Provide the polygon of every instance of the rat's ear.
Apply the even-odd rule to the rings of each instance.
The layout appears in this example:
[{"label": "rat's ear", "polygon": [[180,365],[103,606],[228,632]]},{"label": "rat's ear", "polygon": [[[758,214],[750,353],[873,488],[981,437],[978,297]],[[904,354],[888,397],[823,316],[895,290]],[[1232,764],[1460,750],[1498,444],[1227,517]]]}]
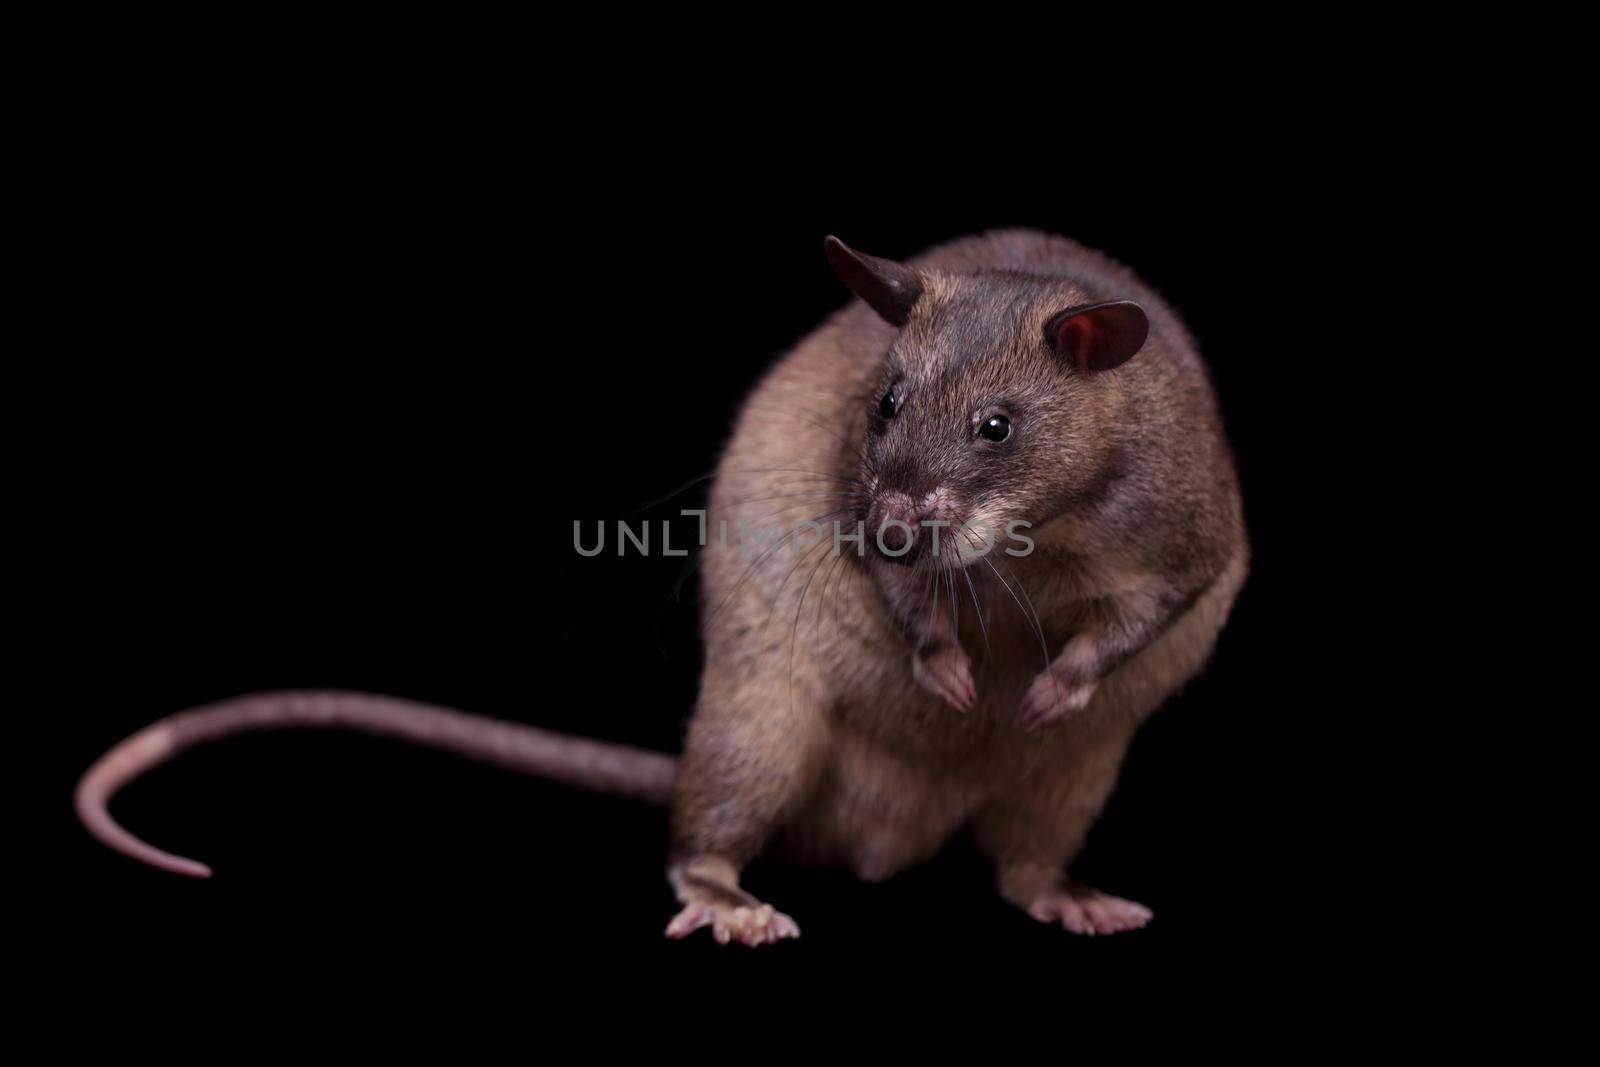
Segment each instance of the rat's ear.
[{"label": "rat's ear", "polygon": [[829,264],[840,279],[884,320],[897,327],[904,325],[922,292],[921,278],[913,269],[892,261],[857,252],[835,237],[829,235],[825,241],[825,250]]},{"label": "rat's ear", "polygon": [[1109,370],[1121,364],[1138,352],[1148,336],[1148,319],[1140,306],[1127,300],[1068,309],[1052,317],[1045,325],[1046,342],[1058,355],[1071,361],[1081,373]]}]

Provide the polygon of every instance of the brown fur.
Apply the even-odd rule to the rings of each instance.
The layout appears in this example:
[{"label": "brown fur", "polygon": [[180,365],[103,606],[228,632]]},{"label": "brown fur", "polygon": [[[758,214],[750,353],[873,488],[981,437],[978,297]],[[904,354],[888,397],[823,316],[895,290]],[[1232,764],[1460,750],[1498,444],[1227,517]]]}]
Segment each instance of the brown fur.
[{"label": "brown fur", "polygon": [[[711,924],[720,940],[775,941],[784,918],[704,890],[705,877],[736,890],[738,869],[769,846],[796,858],[842,863],[875,880],[929,857],[964,829],[995,862],[1001,893],[1040,918],[1092,933],[1141,924],[1148,911],[1065,882],[1064,873],[1110,793],[1126,747],[1141,721],[1203,666],[1246,574],[1248,552],[1235,474],[1205,370],[1179,318],[1127,269],[1064,238],[1007,230],[951,242],[913,259],[924,290],[899,331],[857,301],[832,317],[771,369],[747,401],[719,467],[708,510],[711,539],[703,557],[705,672],[674,789],[674,881],[685,907],[670,934]],[[980,513],[998,530],[1009,518],[1032,521],[1033,554],[1020,558],[997,551],[948,576],[818,544],[739,553],[738,526],[837,518],[846,526],[934,490],[952,525]],[[1145,309],[1151,333],[1137,356],[1113,370],[1086,374],[1066,365],[1044,344],[1044,323],[1066,307],[1130,299]],[[986,453],[971,444],[972,413],[997,401],[1020,414],[1011,451]],[[905,386],[905,406],[892,422],[874,427],[876,401],[897,380]],[[937,680],[971,659],[970,706]],[[1044,729],[1025,728],[1024,703]],[[726,552],[715,534],[722,521],[729,529]]]}]

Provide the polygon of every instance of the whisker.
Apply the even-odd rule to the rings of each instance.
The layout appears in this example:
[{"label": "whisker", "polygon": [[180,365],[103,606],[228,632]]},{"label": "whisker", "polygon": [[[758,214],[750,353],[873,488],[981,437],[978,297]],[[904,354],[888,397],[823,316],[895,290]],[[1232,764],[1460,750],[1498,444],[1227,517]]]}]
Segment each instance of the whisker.
[{"label": "whisker", "polygon": [[859,442],[852,442],[827,424],[819,414],[800,409],[769,407],[754,407],[750,410],[762,410],[795,418],[808,423],[828,433],[859,455],[862,450]]},{"label": "whisker", "polygon": [[793,705],[793,663],[798,631],[799,622],[807,592],[821,565],[820,561],[812,570],[810,575],[801,590],[791,627],[791,635],[788,670],[788,683],[791,706]]},{"label": "whisker", "polygon": [[802,474],[811,475],[822,479],[853,484],[857,484],[860,479],[841,477],[835,472],[816,471],[803,468],[732,468],[728,473],[755,474]]},{"label": "whisker", "polygon": [[953,578],[949,566],[940,559],[939,564],[941,566],[946,584],[946,589],[951,606],[953,634],[959,643],[959,605]]},{"label": "whisker", "polygon": [[843,587],[843,594],[836,591],[834,601],[834,622],[836,627],[844,627],[839,615],[840,605],[845,596],[853,596],[857,594],[858,584],[865,572],[865,567],[860,564],[860,555],[853,559],[841,553],[843,575],[838,584]]},{"label": "whisker", "polygon": [[[813,634],[820,639],[823,608],[829,602],[829,587],[847,557],[840,552],[833,555],[832,562],[828,564],[819,591],[819,595],[813,621]],[[835,601],[835,620],[837,623],[837,601]]]},{"label": "whisker", "polygon": [[[708,513],[707,518],[708,528],[713,521],[720,522],[730,519],[743,526],[752,526],[797,509],[801,510],[840,499],[849,500],[853,499],[853,494],[817,494],[802,498],[798,498],[772,511],[757,516],[737,515],[729,515],[726,510]],[[836,514],[847,514],[854,509],[848,506],[842,506],[836,509]]]},{"label": "whisker", "polygon": [[666,495],[651,500],[641,505],[625,518],[631,518],[639,514],[652,509],[680,495],[688,490],[715,478],[715,470],[705,473],[692,479]]},{"label": "whisker", "polygon": [[968,587],[974,606],[976,616],[984,642],[986,659],[992,659],[992,649],[990,645],[986,622],[978,598],[975,586],[966,567],[958,568]]},{"label": "whisker", "polygon": [[781,600],[782,593],[789,580],[800,567],[810,560],[817,550],[827,545],[828,541],[820,541],[815,545],[811,546],[801,556],[785,575],[783,580],[773,596],[772,603],[767,620],[763,623],[762,632],[764,633],[771,621]]},{"label": "whisker", "polygon": [[989,559],[986,555],[981,557],[1016,603],[1025,621],[1029,623],[1038,636],[1045,663],[1045,669],[1048,669],[1050,661],[1048,647],[1042,627],[1035,614],[1030,615],[1029,610],[1025,608],[1010,584]]},{"label": "whisker", "polygon": [[798,527],[778,539],[747,567],[734,586],[712,614],[707,617],[703,626],[708,627],[717,617],[751,574],[765,559],[795,536],[799,531]]}]

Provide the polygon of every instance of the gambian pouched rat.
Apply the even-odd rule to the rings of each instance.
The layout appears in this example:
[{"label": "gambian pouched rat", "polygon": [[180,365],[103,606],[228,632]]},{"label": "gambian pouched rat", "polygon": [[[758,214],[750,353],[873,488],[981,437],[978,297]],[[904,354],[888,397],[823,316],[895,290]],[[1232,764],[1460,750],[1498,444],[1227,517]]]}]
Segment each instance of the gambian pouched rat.
[{"label": "gambian pouched rat", "polygon": [[[742,408],[707,502],[702,553],[704,674],[682,757],[672,757],[390,698],[341,692],[257,693],[171,716],[126,739],[85,773],[75,799],[84,824],[107,845],[166,870],[206,877],[206,866],[149,847],[114,823],[105,803],[123,783],[182,750],[216,737],[256,728],[334,726],[395,736],[578,785],[672,804],[670,880],[683,907],[666,928],[676,938],[708,925],[718,940],[757,945],[799,935],[796,922],[741,889],[739,871],[760,852],[847,866],[871,882],[931,856],[961,830],[994,861],[1000,894],[1035,918],[1086,934],[1142,927],[1151,911],[1068,880],[1065,870],[1104,805],[1138,724],[1203,666],[1246,575],[1248,550],[1236,477],[1204,366],[1179,318],[1126,268],[1063,237],[1003,230],[938,246],[905,265],[861,254],[829,237],[827,260],[861,300],[833,316],[769,370]],[[778,521],[791,529],[754,550],[728,540]]]}]

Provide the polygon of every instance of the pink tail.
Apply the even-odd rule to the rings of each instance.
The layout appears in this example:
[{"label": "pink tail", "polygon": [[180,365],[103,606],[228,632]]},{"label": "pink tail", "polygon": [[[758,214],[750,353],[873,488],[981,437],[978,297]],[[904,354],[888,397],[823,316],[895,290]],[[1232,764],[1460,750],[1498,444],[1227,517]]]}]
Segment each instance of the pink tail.
[{"label": "pink tail", "polygon": [[397,738],[594,791],[632,797],[663,805],[669,799],[677,761],[669,755],[545,731],[528,726],[395,698],[338,691],[251,693],[169,716],[132,735],[102,756],[80,779],[75,798],[77,812],[88,831],[107,846],[159,869],[192,877],[209,878],[212,870],[202,863],[154,848],[125,830],[109,814],[106,803],[125,784],[185,750],[214,739],[251,730],[289,728],[326,728],[350,730]]}]

